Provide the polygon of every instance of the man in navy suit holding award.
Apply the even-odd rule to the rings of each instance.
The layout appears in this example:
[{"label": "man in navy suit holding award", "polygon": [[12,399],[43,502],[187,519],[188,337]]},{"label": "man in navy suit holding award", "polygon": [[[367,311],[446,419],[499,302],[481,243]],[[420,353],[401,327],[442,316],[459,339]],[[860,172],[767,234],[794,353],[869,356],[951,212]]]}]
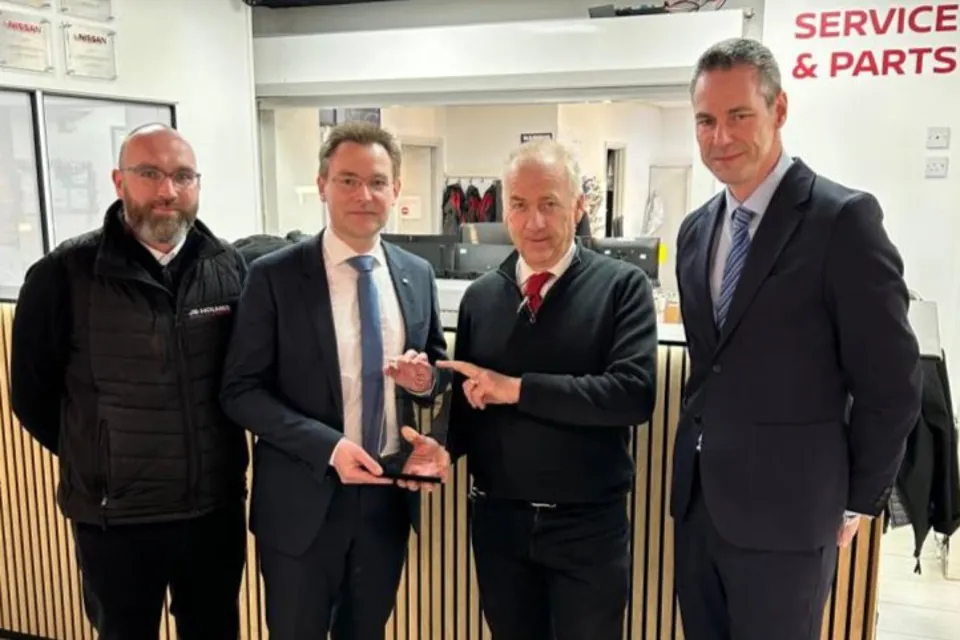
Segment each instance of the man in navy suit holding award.
[{"label": "man in navy suit holding award", "polygon": [[887,501],[910,433],[920,410],[919,348],[907,320],[908,294],[900,256],[884,230],[880,205],[872,195],[832,182],[784,151],[779,133],[787,118],[787,101],[773,54],[757,41],[738,39],[714,45],[697,62],[692,88],[697,137],[703,161],[726,188],[683,221],[677,243],[677,277],[691,365],[675,447],[672,510],[676,525],[676,585],[687,640],[814,640],[820,637],[823,609],[834,577],[838,547],[849,545],[862,519],[879,516]]},{"label": "man in navy suit holding award", "polygon": [[334,128],[322,146],[318,185],[330,222],[319,235],[255,260],[240,302],[220,397],[227,415],[256,435],[250,529],[257,535],[265,584],[267,623],[273,640],[331,637],[335,640],[373,640],[383,637],[401,575],[410,528],[419,524],[419,494],[404,490],[432,486],[395,480],[397,473],[445,478],[450,458],[435,440],[415,430],[415,403],[430,406],[447,385],[448,374],[437,371],[432,364],[446,356],[433,271],[428,262],[380,239],[380,232],[400,190],[401,148],[390,134],[367,122],[353,122]]}]

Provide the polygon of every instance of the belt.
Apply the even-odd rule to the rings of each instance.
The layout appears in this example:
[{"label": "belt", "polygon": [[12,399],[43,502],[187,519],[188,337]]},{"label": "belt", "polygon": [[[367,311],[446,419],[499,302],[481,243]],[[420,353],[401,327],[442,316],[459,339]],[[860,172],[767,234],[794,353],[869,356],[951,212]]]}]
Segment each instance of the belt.
[{"label": "belt", "polygon": [[[506,499],[501,501],[503,502],[530,507],[539,510],[544,509],[555,510],[560,506],[556,503],[534,502],[520,500]],[[471,498],[488,498],[487,494],[475,486],[471,488],[470,495]]]}]

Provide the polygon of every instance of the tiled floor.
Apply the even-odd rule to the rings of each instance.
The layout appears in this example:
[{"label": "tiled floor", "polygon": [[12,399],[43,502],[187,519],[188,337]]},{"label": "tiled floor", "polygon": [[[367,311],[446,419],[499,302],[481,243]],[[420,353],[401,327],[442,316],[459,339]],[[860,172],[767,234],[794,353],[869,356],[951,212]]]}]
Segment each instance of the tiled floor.
[{"label": "tiled floor", "polygon": [[960,640],[960,581],[944,579],[937,553],[937,545],[932,537],[928,538],[921,557],[923,571],[921,575],[914,574],[913,543],[912,532],[907,528],[891,530],[882,538],[878,612],[879,616],[877,640]]}]

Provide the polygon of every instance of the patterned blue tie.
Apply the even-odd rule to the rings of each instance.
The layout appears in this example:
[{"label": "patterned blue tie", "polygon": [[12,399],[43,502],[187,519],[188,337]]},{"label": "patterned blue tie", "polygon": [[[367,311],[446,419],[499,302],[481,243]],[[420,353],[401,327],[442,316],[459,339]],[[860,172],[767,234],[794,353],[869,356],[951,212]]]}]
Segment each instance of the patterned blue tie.
[{"label": "patterned blue tie", "polygon": [[358,272],[358,296],[361,333],[362,373],[362,446],[370,454],[376,456],[380,453],[384,422],[384,382],[383,378],[384,348],[380,319],[380,312],[378,291],[373,277],[374,257],[367,255],[353,256],[346,261]]},{"label": "patterned blue tie", "polygon": [[733,213],[732,236],[732,241],[724,268],[719,295],[715,307],[715,312],[717,327],[722,329],[741,273],[748,254],[750,242],[749,225],[756,213],[739,206]]}]

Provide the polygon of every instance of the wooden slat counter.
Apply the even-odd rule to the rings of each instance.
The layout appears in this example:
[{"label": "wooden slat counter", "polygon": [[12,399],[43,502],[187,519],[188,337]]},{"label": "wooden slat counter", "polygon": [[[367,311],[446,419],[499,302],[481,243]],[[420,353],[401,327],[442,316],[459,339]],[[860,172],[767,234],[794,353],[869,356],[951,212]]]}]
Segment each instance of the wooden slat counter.
[{"label": "wooden slat counter", "polygon": [[[75,553],[69,526],[60,515],[54,500],[58,471],[54,460],[19,427],[10,407],[8,376],[13,305],[0,305],[0,555],[0,631],[59,640],[86,640],[96,637],[83,616]],[[680,614],[675,603],[672,564],[673,545],[672,524],[668,515],[671,451],[679,409],[681,388],[688,367],[684,346],[661,344],[659,364],[659,401],[651,424],[639,429],[633,446],[638,469],[635,491],[630,499],[633,527],[632,596],[623,637],[635,640],[682,640]],[[424,503],[422,537],[411,537],[408,561],[388,630],[389,640],[484,640],[490,637],[482,617],[471,558],[466,517],[468,479],[464,465],[459,464],[452,482]],[[822,640],[873,640],[875,633],[876,589],[881,529],[879,522],[865,525],[852,548],[841,553],[836,581],[823,623]],[[267,639],[262,606],[263,589],[258,575],[247,572],[241,588],[242,640]],[[165,615],[161,638],[175,640],[172,620]],[[256,567],[253,537],[249,539],[248,568]]]}]

